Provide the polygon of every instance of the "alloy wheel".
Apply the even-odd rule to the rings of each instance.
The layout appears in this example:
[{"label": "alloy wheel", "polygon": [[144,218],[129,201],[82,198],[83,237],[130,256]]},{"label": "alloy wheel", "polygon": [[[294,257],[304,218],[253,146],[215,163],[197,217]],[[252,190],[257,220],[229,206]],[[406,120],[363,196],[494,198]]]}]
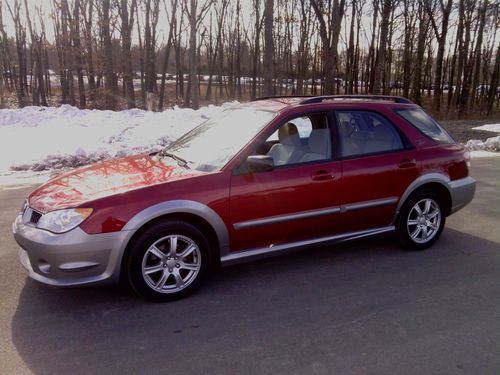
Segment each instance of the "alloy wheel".
[{"label": "alloy wheel", "polygon": [[142,262],[142,275],[148,286],[157,292],[164,293],[175,293],[188,287],[196,278],[201,268],[201,253],[199,248],[193,240],[185,236],[179,235],[169,235],[159,239],[150,246],[145,253]]},{"label": "alloy wheel", "polygon": [[407,220],[407,227],[408,233],[413,241],[420,244],[427,243],[435,237],[439,230],[441,222],[441,212],[440,207],[436,201],[430,198],[426,198],[417,202],[410,210]]}]

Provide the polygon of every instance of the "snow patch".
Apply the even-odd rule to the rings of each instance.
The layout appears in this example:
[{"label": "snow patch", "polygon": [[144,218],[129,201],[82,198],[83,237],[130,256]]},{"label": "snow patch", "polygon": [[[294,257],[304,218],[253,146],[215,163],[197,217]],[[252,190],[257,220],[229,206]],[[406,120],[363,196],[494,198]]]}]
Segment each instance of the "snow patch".
[{"label": "snow patch", "polygon": [[109,158],[160,150],[173,141],[208,118],[216,115],[224,109],[238,104],[238,102],[229,102],[219,106],[210,105],[196,110],[176,107],[160,112],[151,112],[138,109],[134,109],[115,112],[107,110],[81,110],[68,104],[57,107],[27,107],[20,109],[0,109],[0,183],[7,181],[43,181],[49,177],[50,172],[72,168]]},{"label": "snow patch", "polygon": [[500,136],[495,136],[497,137],[491,137],[486,140],[487,141],[475,140],[468,140],[465,146],[468,150],[473,151],[500,151]]},{"label": "snow patch", "polygon": [[500,123],[496,123],[498,124],[487,124],[480,126],[472,128],[474,130],[479,130],[495,132],[500,133]]}]

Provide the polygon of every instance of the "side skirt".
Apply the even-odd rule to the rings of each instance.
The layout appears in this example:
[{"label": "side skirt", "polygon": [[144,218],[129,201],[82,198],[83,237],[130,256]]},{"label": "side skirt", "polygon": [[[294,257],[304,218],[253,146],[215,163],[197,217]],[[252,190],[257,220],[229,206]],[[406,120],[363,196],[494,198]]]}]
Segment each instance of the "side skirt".
[{"label": "side skirt", "polygon": [[289,253],[313,245],[342,242],[391,232],[395,231],[395,226],[391,225],[386,227],[373,228],[368,230],[358,231],[335,235],[288,243],[281,244],[273,246],[250,249],[228,254],[221,258],[221,262],[222,266],[226,266],[274,256]]}]

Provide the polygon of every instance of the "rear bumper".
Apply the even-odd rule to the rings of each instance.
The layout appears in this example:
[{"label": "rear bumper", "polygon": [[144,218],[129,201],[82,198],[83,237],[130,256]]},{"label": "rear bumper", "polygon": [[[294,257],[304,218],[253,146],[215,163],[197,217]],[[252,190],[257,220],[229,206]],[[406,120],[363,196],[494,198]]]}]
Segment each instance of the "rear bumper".
[{"label": "rear bumper", "polygon": [[452,203],[450,214],[454,213],[464,207],[471,202],[474,196],[475,192],[476,184],[476,180],[469,176],[465,178],[452,181],[449,182],[449,185]]},{"label": "rear bumper", "polygon": [[78,228],[62,234],[56,234],[27,225],[23,223],[19,215],[13,224],[13,232],[15,240],[20,245],[19,254],[20,262],[27,270],[31,278],[43,283],[56,286],[74,286],[104,284],[117,282],[119,278],[121,261],[124,248],[131,232],[127,231],[90,235]]}]

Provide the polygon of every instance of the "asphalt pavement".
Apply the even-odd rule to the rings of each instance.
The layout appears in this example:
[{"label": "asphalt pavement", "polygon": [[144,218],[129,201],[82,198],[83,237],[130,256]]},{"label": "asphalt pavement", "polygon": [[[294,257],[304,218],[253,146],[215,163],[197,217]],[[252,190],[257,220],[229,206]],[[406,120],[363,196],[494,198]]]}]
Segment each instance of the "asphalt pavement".
[{"label": "asphalt pavement", "polygon": [[293,254],[223,269],[209,277],[197,293],[183,300],[166,304],[154,304],[138,298],[124,288],[116,286],[73,289],[55,289],[28,279],[17,259],[17,247],[11,233],[11,223],[25,196],[31,188],[0,187],[0,373],[5,374],[129,374],[467,374],[500,374],[500,158],[474,160],[471,174],[478,179],[476,197],[468,207],[449,218],[441,239],[432,249],[421,252],[409,252],[401,249],[389,238],[380,238],[306,250]]}]

